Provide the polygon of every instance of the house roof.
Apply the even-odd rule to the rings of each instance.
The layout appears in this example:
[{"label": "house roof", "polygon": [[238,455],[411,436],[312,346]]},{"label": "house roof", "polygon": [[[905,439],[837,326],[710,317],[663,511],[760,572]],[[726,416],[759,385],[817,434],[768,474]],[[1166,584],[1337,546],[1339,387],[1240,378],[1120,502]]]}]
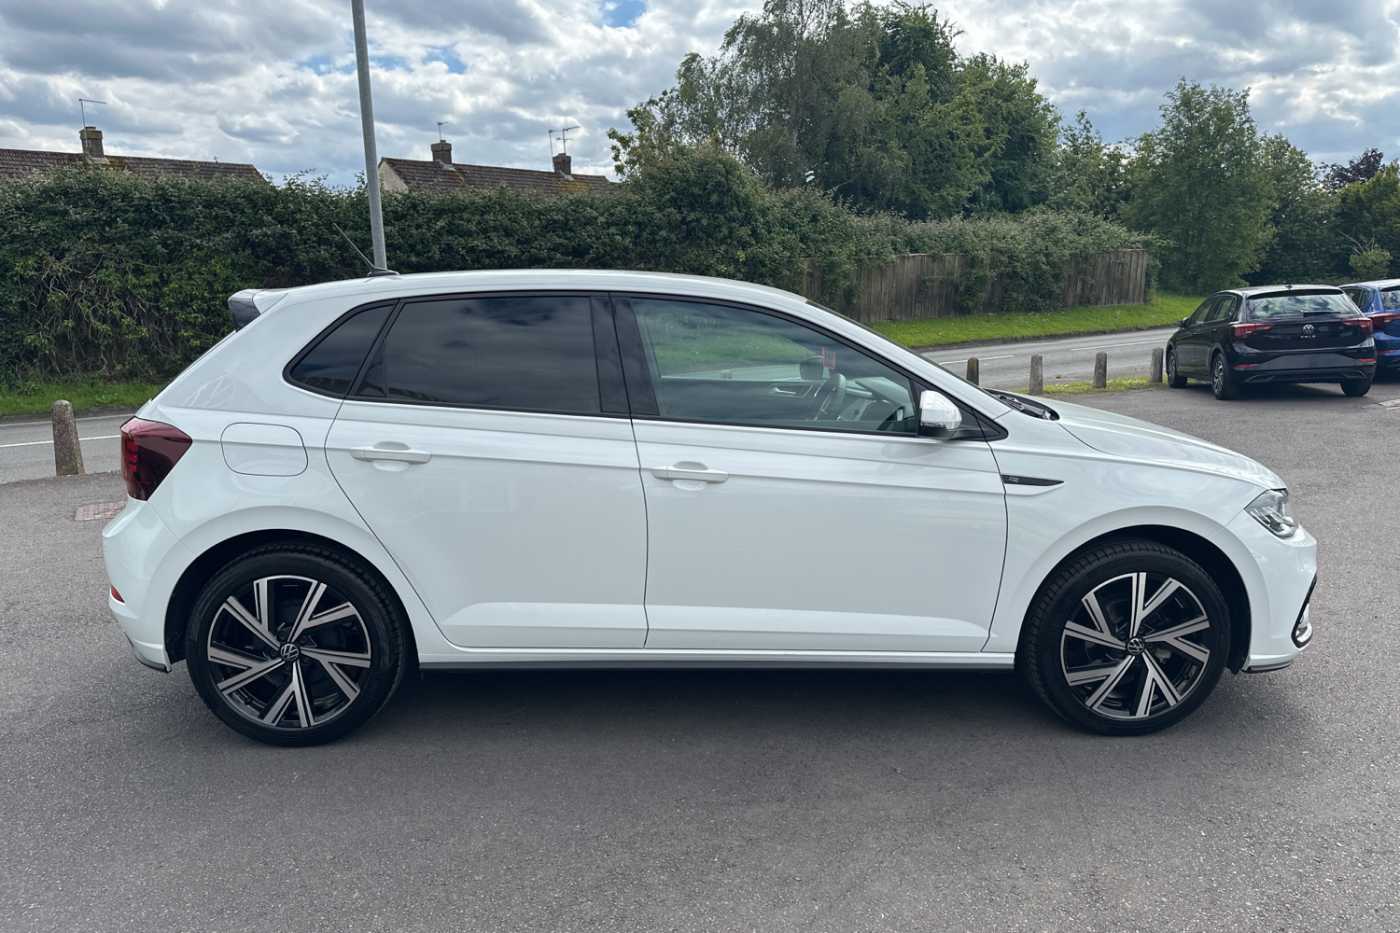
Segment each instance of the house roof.
[{"label": "house roof", "polygon": [[108,155],[103,160],[91,160],[79,153],[0,148],[0,180],[11,180],[35,173],[69,166],[89,164],[128,172],[145,177],[227,178],[263,182],[267,181],[252,164],[145,157]]},{"label": "house roof", "polygon": [[605,176],[585,174],[562,175],[554,172],[457,163],[448,164],[430,160],[424,161],[385,157],[380,162],[392,170],[410,190],[440,193],[487,187],[505,187],[521,191],[554,195],[574,192],[607,190],[613,185]]}]

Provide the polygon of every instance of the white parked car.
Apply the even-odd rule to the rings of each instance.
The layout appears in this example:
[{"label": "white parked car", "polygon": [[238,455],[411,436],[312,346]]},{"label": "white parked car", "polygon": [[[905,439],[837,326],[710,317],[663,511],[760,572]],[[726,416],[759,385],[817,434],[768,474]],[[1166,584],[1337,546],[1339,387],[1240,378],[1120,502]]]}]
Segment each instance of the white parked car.
[{"label": "white parked car", "polygon": [[166,671],[183,659],[201,697],[228,726],[262,741],[299,746],[336,738],[371,718],[413,666],[861,666],[1016,669],[1066,721],[1107,734],[1147,733],[1180,720],[1204,700],[1222,673],[1287,667],[1311,637],[1307,606],[1315,576],[1315,541],[1291,518],[1282,480],[1250,459],[1185,435],[1089,408],[982,390],[843,317],[786,292],[732,281],[631,272],[519,271],[385,276],[292,289],[241,292],[229,300],[237,329],[179,376],[122,429],[128,505],[103,531],[111,607],[143,664]]}]

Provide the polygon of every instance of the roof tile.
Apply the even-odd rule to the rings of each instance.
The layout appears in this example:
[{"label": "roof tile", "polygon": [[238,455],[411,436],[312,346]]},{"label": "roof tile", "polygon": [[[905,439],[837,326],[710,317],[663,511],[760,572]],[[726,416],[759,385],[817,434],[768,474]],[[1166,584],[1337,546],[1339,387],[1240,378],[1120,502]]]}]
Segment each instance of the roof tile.
[{"label": "roof tile", "polygon": [[612,183],[603,175],[575,174],[565,177],[554,172],[457,163],[452,163],[450,169],[440,162],[385,158],[381,162],[388,165],[410,190],[439,193],[464,190],[468,188],[505,187],[521,191],[555,195],[583,191],[603,191],[612,188]]}]

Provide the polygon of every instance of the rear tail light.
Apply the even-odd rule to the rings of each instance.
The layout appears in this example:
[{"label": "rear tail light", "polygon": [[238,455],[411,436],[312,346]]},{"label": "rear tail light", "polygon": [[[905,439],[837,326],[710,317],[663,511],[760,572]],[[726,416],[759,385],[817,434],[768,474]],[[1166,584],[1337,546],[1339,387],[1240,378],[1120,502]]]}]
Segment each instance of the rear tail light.
[{"label": "rear tail light", "polygon": [[1373,319],[1366,317],[1360,317],[1358,318],[1349,318],[1343,320],[1343,324],[1350,324],[1359,328],[1363,337],[1371,335],[1373,331]]},{"label": "rear tail light", "polygon": [[1270,331],[1274,325],[1262,323],[1235,323],[1231,325],[1232,334],[1237,338],[1243,338],[1255,333]]},{"label": "rear tail light", "polygon": [[1373,326],[1373,330],[1378,331],[1383,330],[1393,323],[1400,321],[1400,312],[1384,312],[1372,315],[1369,319]]},{"label": "rear tail light", "polygon": [[191,438],[183,432],[171,425],[132,417],[121,427],[122,453],[122,472],[128,495],[139,500],[147,500],[179,461],[191,444]]}]

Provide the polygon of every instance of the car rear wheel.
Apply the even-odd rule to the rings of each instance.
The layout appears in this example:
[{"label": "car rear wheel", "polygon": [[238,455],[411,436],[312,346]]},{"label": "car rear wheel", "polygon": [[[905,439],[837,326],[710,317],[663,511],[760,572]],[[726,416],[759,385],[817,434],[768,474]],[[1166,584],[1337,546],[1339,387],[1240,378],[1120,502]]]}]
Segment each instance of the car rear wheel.
[{"label": "car rear wheel", "polygon": [[1167,381],[1168,386],[1172,388],[1182,388],[1186,386],[1188,381],[1187,378],[1179,373],[1178,368],[1175,350],[1170,348],[1167,351],[1165,360]]},{"label": "car rear wheel", "polygon": [[1230,400],[1238,397],[1238,387],[1222,353],[1217,350],[1213,355],[1211,364],[1212,390],[1216,400]]},{"label": "car rear wheel", "polygon": [[1035,693],[1065,720],[1084,729],[1112,736],[1151,733],[1176,723],[1200,705],[1218,682],[1230,649],[1229,610],[1217,586],[1199,565],[1178,551],[1152,541],[1128,540],[1092,548],[1057,571],[1042,589],[1029,614],[1018,654],[1018,667]]},{"label": "car rear wheel", "polygon": [[382,584],[332,550],[312,545],[275,545],[257,549],[230,564],[207,583],[197,601],[186,638],[186,655],[192,682],[211,711],[234,730],[264,743],[292,746],[311,745],[333,740],[357,728],[382,708],[398,686],[408,664],[405,631]]},{"label": "car rear wheel", "polygon": [[1341,385],[1344,394],[1349,397],[1361,397],[1366,395],[1369,391],[1373,383],[1373,379],[1365,379],[1363,380],[1352,380],[1344,381]]}]

